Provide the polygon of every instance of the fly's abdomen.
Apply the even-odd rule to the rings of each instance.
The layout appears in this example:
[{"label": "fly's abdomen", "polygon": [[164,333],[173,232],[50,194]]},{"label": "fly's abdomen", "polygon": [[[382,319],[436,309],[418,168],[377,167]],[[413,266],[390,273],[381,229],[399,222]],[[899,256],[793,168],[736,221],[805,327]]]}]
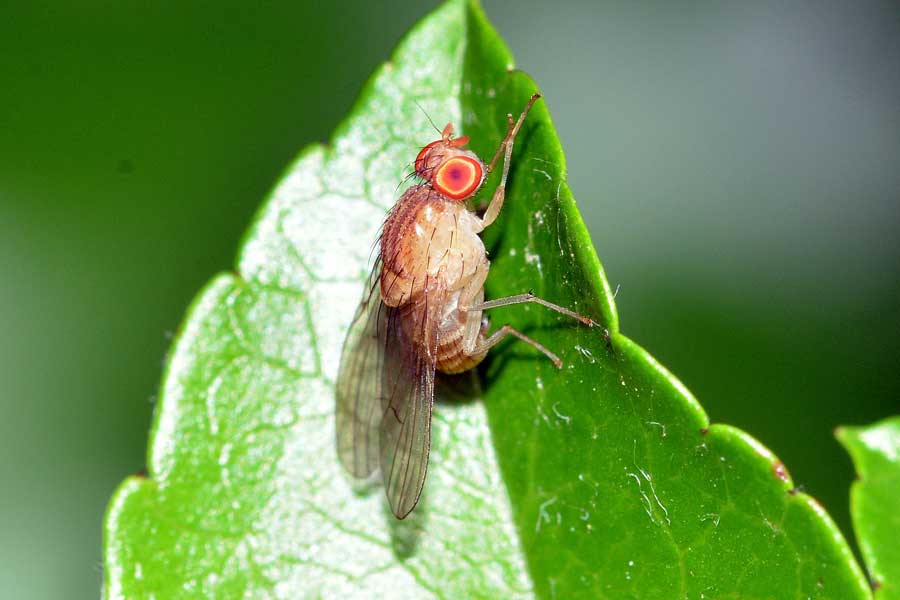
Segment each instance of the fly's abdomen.
[{"label": "fly's abdomen", "polygon": [[457,374],[475,367],[486,357],[487,350],[474,354],[467,353],[465,347],[466,321],[471,319],[478,323],[477,335],[475,340],[474,347],[480,347],[485,340],[484,327],[480,324],[481,319],[480,312],[464,313],[455,309],[452,314],[445,318],[440,328],[437,352],[436,370],[448,374]]},{"label": "fly's abdomen", "polygon": [[[445,336],[441,338],[437,351],[436,370],[446,374],[456,374],[464,372],[477,366],[486,356],[487,351],[478,354],[470,355],[465,352],[463,341],[464,327],[460,326],[453,332],[445,332]],[[476,345],[480,345],[484,340],[483,334],[479,333]]]}]

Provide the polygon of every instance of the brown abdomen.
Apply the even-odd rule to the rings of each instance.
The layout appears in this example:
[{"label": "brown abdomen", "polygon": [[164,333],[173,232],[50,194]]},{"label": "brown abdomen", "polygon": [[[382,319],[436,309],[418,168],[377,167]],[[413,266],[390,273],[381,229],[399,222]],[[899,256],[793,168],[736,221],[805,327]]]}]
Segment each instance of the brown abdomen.
[{"label": "brown abdomen", "polygon": [[[479,364],[486,357],[487,351],[472,355],[465,354],[463,344],[465,326],[456,319],[448,319],[442,324],[438,343],[436,369],[442,373],[451,374],[458,374],[473,368]],[[481,345],[485,338],[483,330],[479,330],[476,346]]]}]

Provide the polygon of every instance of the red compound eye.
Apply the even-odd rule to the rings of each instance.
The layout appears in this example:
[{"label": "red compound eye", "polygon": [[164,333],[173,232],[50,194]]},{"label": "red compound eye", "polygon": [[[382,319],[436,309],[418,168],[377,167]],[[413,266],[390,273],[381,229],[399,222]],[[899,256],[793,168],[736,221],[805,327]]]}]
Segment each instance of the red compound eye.
[{"label": "red compound eye", "polygon": [[414,165],[415,169],[418,175],[424,177],[425,175],[424,171],[426,167],[426,157],[430,150],[438,144],[442,142],[442,140],[438,140],[430,143],[424,147],[422,149],[417,156]]},{"label": "red compound eye", "polygon": [[443,195],[455,200],[465,199],[476,191],[482,182],[483,166],[478,160],[465,156],[458,156],[448,160],[441,165],[432,181],[433,187]]}]

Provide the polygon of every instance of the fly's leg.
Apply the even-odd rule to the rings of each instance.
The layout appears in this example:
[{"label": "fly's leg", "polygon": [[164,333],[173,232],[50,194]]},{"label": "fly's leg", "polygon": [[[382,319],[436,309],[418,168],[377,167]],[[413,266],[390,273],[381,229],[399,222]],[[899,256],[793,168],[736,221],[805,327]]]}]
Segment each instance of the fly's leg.
[{"label": "fly's leg", "polygon": [[[481,311],[485,308],[494,308],[497,301],[483,302],[483,286],[488,273],[488,264],[486,260],[475,272],[473,277],[460,294],[459,309],[468,314],[463,340],[463,348],[465,353],[470,356],[486,353],[490,349],[509,335],[513,336],[530,345],[548,357],[557,368],[561,368],[563,363],[558,356],[536,341],[508,325],[503,326],[485,339],[481,335],[482,331],[481,322]],[[566,310],[546,302],[547,305]],[[574,312],[568,311],[570,315],[577,316]]]},{"label": "fly's leg", "polygon": [[[508,128],[503,140],[502,140],[490,162],[485,169],[489,175],[495,169],[496,164],[508,143],[512,141],[517,133],[513,131],[516,127],[516,121],[514,121],[512,114],[508,113],[506,116],[508,124]],[[520,126],[523,121],[525,117],[536,100],[541,97],[539,93],[533,95],[530,99],[518,121]]]},{"label": "fly's leg", "polygon": [[491,162],[487,167],[487,173],[492,172],[501,154],[504,154],[503,170],[500,184],[495,191],[485,213],[482,218],[482,229],[486,228],[495,221],[502,207],[505,196],[505,190],[513,147],[514,140],[532,106],[541,96],[537,92],[530,99],[517,121],[514,122],[511,114],[507,115],[509,127],[506,135],[497,150]]},{"label": "fly's leg", "polygon": [[[508,126],[507,132],[503,140],[499,146],[492,159],[490,164],[486,168],[486,173],[490,174],[494,169],[498,160],[506,146],[506,141],[510,136],[515,126],[515,122],[512,117],[508,112],[507,116]],[[478,211],[486,210],[500,192],[498,188],[495,192],[490,203],[481,202],[477,207]],[[500,186],[505,188],[505,177],[504,181]],[[502,205],[502,199],[500,201]],[[486,227],[487,225],[482,226]]]},{"label": "fly's leg", "polygon": [[512,335],[522,341],[528,344],[541,352],[551,360],[557,368],[562,368],[563,363],[559,357],[538,342],[511,327],[510,325],[504,325],[492,334],[480,344],[476,345],[469,354],[480,354],[486,352],[501,341],[508,335]]},{"label": "fly's leg", "polygon": [[473,349],[476,345],[481,331],[481,311],[473,310],[471,306],[482,303],[484,299],[484,291],[483,287],[489,272],[489,262],[485,259],[475,270],[472,277],[461,291],[458,303],[459,310],[467,314],[466,323],[463,338],[463,348],[470,356]]},{"label": "fly's leg", "polygon": [[528,303],[536,303],[566,316],[573,318],[588,326],[593,327],[597,323],[590,318],[579,314],[571,310],[542,299],[536,296],[532,292],[492,300],[471,305],[467,310],[484,310],[517,304]]},{"label": "fly's leg", "polygon": [[[503,326],[488,337],[479,343],[479,338],[482,330],[480,314],[482,306],[489,303],[481,302],[467,306],[461,305],[461,309],[470,313],[466,324],[463,342],[463,348],[465,353],[470,356],[486,353],[491,348],[496,345],[507,336],[511,335],[530,345],[548,357],[557,368],[562,368],[563,364],[560,358],[541,344],[507,324]],[[479,285],[478,289],[470,287],[466,291],[472,290],[476,293],[474,297],[460,299],[465,303],[475,299],[483,298],[483,288]]]}]

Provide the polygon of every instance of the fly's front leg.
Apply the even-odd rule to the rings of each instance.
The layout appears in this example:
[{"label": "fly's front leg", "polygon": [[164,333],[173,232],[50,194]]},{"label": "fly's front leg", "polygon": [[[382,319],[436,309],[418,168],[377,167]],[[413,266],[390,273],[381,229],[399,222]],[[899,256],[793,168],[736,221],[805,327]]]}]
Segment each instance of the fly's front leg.
[{"label": "fly's front leg", "polygon": [[507,115],[509,127],[506,135],[497,150],[491,162],[487,167],[487,173],[492,172],[501,154],[504,155],[503,169],[500,183],[495,191],[483,217],[481,226],[482,230],[492,224],[496,219],[502,207],[505,197],[505,190],[513,147],[514,140],[532,106],[541,96],[537,92],[530,99],[517,121],[514,122],[511,114]]}]

